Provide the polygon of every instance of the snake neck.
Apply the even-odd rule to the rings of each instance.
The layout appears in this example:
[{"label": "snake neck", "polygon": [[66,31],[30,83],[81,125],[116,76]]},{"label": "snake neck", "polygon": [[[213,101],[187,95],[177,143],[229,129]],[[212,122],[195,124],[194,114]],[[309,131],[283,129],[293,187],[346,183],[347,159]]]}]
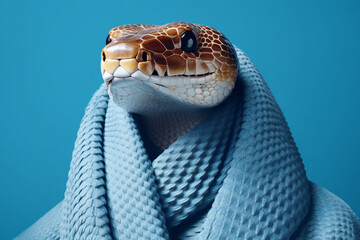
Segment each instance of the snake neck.
[{"label": "snake neck", "polygon": [[167,148],[181,136],[185,134],[191,130],[205,119],[209,115],[208,111],[203,110],[198,112],[183,112],[161,113],[149,115],[143,115],[139,118],[150,141],[162,150],[164,150]]}]

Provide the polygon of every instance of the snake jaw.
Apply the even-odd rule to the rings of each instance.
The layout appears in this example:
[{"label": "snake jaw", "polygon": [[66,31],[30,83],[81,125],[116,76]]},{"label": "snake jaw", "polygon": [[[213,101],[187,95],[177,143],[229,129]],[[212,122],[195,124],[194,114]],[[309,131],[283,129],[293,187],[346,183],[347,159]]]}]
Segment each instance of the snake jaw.
[{"label": "snake jaw", "polygon": [[[103,75],[103,76],[108,88],[109,94],[113,99],[117,97],[124,99],[125,98],[131,98],[127,94],[120,96],[118,93],[130,92],[137,95],[146,95],[150,89],[152,89],[152,94],[156,96],[161,92],[163,99],[172,99],[182,103],[196,107],[211,107],[217,105],[222,102],[223,99],[229,95],[233,87],[231,79],[225,80],[219,80],[219,76],[214,72],[205,74],[198,76],[187,76],[183,75],[177,76],[164,76],[164,77],[152,75],[147,75],[139,70],[132,74],[116,75],[112,75],[106,72]],[[133,90],[129,89],[128,81],[135,81],[141,84],[143,84],[151,88],[142,88],[140,90]],[[122,82],[126,83],[123,86]]]},{"label": "snake jaw", "polygon": [[[223,79],[214,71],[199,75],[181,75],[169,76],[149,75],[140,70],[137,70],[130,74],[126,69],[119,65],[114,69],[104,68],[103,74],[103,78],[109,91],[109,95],[113,98],[116,96],[123,98],[126,96],[120,96],[117,94],[112,94],[116,87],[111,87],[115,82],[117,88],[128,88],[128,85],[125,86],[121,85],[121,81],[136,80],[140,83],[148,85],[152,89],[157,91],[168,97],[184,103],[199,107],[210,107],[215,106],[222,102],[230,93],[233,87],[234,82],[231,78]],[[137,91],[126,91],[134,93]],[[147,92],[141,92],[144,94]],[[120,92],[125,92],[121,90]]]}]

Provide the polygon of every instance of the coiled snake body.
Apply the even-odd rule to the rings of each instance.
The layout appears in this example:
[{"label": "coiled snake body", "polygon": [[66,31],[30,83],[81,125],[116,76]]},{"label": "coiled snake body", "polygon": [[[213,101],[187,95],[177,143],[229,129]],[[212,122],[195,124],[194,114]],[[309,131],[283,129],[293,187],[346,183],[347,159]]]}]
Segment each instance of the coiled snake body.
[{"label": "coiled snake body", "polygon": [[124,25],[111,30],[102,53],[101,67],[105,83],[94,95],[88,106],[80,127],[69,172],[65,199],[21,235],[19,239],[240,239],[360,239],[360,221],[347,205],[339,198],[308,180],[299,154],[283,115],[271,93],[257,70],[248,57],[240,50],[236,48],[218,31],[202,25],[186,23],[172,23],[161,26],[147,25]]}]

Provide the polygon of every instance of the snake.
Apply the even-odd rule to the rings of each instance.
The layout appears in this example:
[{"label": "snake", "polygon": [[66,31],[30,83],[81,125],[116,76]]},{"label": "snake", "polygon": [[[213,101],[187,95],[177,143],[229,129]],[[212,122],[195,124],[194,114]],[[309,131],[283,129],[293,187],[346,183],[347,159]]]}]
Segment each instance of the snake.
[{"label": "snake", "polygon": [[20,235],[17,239],[218,239],[290,239],[294,240],[317,239],[360,239],[360,220],[345,202],[330,192],[308,180],[300,155],[285,119],[271,92],[253,63],[245,53],[233,45],[222,33],[208,26],[183,22],[176,22],[163,25],[147,25],[141,24],[123,25],[110,30],[101,53],[101,71],[104,82],[94,94],[87,107],[79,129],[73,153],[64,200],[57,205]]}]

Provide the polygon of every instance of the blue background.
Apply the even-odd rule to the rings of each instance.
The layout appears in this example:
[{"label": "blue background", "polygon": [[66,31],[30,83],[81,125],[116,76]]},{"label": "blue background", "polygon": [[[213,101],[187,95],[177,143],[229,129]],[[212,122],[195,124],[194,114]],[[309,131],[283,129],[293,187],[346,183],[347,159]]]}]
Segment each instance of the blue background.
[{"label": "blue background", "polygon": [[138,23],[161,24],[177,21],[186,21],[208,25],[220,30],[235,44],[241,48],[252,58],[272,90],[286,117],[303,158],[309,179],[327,188],[342,198],[360,215],[360,53],[360,1],[228,1],[149,1],[145,2],[133,1],[56,1],[0,1],[0,71],[0,108],[1,112],[0,157],[1,164],[0,173],[1,194],[0,201],[0,239],[11,239],[40,217],[63,198],[72,151],[77,131],[84,109],[92,94],[102,82],[100,71],[100,53],[109,29],[118,25]]}]

